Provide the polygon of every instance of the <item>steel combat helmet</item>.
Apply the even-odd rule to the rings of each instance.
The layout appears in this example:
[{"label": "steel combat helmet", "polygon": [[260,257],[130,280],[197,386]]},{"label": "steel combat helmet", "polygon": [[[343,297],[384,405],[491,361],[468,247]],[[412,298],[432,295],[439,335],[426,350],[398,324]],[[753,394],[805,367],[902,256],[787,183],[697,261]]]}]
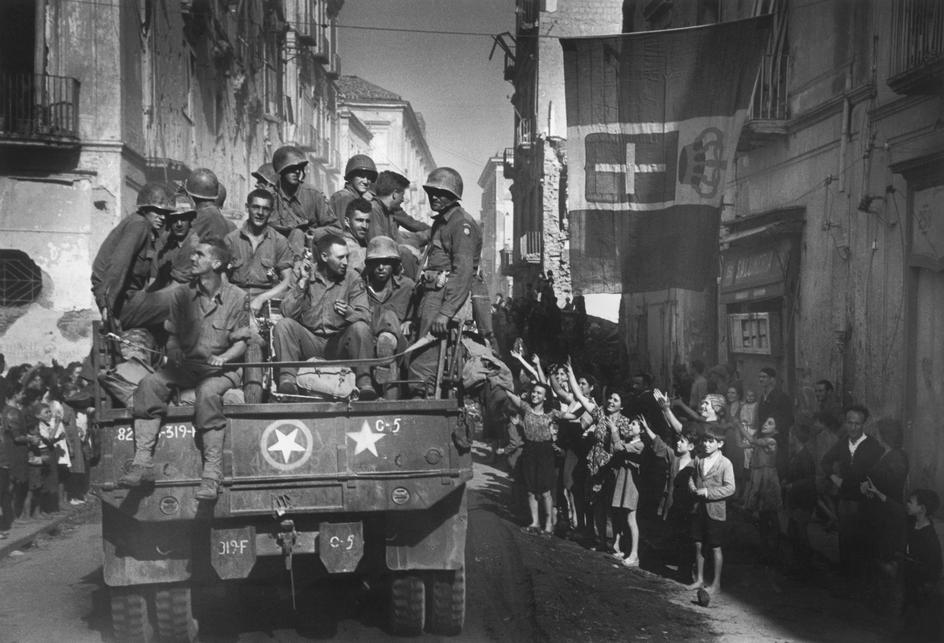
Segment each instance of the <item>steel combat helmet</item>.
[{"label": "steel combat helmet", "polygon": [[448,167],[437,167],[429,175],[426,182],[423,186],[424,190],[438,190],[450,193],[456,200],[461,199],[463,190],[463,182],[460,175],[455,169]]}]

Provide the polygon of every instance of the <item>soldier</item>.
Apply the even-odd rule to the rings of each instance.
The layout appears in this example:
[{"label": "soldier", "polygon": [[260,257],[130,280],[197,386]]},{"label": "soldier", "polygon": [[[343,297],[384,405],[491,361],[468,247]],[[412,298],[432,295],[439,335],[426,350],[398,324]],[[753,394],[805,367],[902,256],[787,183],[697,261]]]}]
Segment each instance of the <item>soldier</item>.
[{"label": "soldier", "polygon": [[[273,327],[273,345],[280,361],[296,361],[316,357],[331,359],[360,359],[372,357],[373,342],[369,325],[369,311],[363,280],[359,274],[348,268],[348,249],[343,237],[329,233],[317,241],[317,264],[313,269],[307,260],[302,267],[300,278],[282,301],[281,311],[284,317]],[[376,399],[368,367],[361,366],[354,369],[361,400]],[[297,394],[296,368],[281,368],[278,391],[285,394]]]},{"label": "soldier", "polygon": [[164,183],[147,183],[138,194],[136,213],[125,218],[109,233],[99,250],[92,267],[92,290],[103,319],[114,318],[125,328],[142,327],[159,327],[167,317],[169,293],[147,293],[145,290],[157,251],[157,244],[166,214],[173,210],[173,191]]},{"label": "soldier", "polygon": [[214,172],[205,168],[200,168],[193,171],[185,181],[184,188],[187,194],[194,200],[196,208],[196,217],[193,224],[193,230],[200,239],[212,237],[222,238],[232,230],[235,229],[235,225],[224,217],[217,203],[220,196],[220,184]]},{"label": "soldier", "polygon": [[345,214],[345,230],[343,235],[349,250],[349,268],[361,273],[364,268],[369,226],[371,214],[371,202],[361,198],[357,198],[348,202]]},{"label": "soldier", "polygon": [[275,189],[276,200],[274,214],[270,224],[274,228],[288,238],[290,246],[296,258],[302,257],[307,246],[306,234],[315,240],[329,232],[341,234],[341,226],[334,211],[321,192],[314,188],[304,184],[305,171],[308,161],[300,150],[293,146],[282,146],[273,155],[272,164],[279,177]]},{"label": "soldier", "polygon": [[429,225],[409,216],[402,208],[406,190],[410,184],[409,180],[403,175],[390,171],[380,172],[375,185],[375,194],[368,233],[368,240],[381,235],[393,238],[398,244],[403,274],[416,279],[419,266],[418,259],[407,245],[402,243],[399,231],[401,227],[411,232],[428,233],[423,236],[428,240]]},{"label": "soldier", "polygon": [[405,197],[405,192],[411,183],[408,178],[400,174],[392,171],[382,171],[377,178],[374,189],[375,196],[368,235],[369,240],[381,235],[389,237],[399,244],[400,240],[399,231],[400,227],[412,232],[424,232],[430,229],[429,224],[410,217],[401,207]]},{"label": "soldier", "polygon": [[[415,284],[410,278],[402,275],[399,249],[394,240],[386,236],[376,236],[369,242],[366,254],[366,264],[363,277],[370,309],[372,335],[375,339],[376,357],[389,357],[406,348],[406,337],[409,333],[408,315]],[[389,400],[399,397],[397,388],[386,386],[390,378],[390,366],[374,368],[374,379],[383,391],[383,396]]]},{"label": "soldier", "polygon": [[217,499],[222,473],[222,452],[226,419],[223,413],[222,394],[240,382],[239,371],[230,365],[245,354],[248,331],[248,298],[245,292],[223,279],[222,274],[229,261],[229,253],[222,239],[208,237],[197,245],[192,255],[193,280],[188,286],[174,289],[166,328],[169,333],[166,365],[159,371],[146,376],[135,391],[133,401],[135,453],[131,468],[117,481],[121,486],[136,487],[153,477],[153,454],[162,420],[173,389],[196,388],[194,427],[199,433],[203,465],[200,487],[194,497],[203,500]]},{"label": "soldier", "polygon": [[229,233],[224,240],[231,255],[229,277],[231,282],[246,291],[250,298],[250,308],[253,315],[257,316],[267,301],[281,297],[290,288],[293,257],[287,240],[269,225],[269,220],[274,208],[275,197],[271,192],[258,188],[249,193],[246,204],[248,218],[241,228]]},{"label": "soldier", "polygon": [[156,259],[152,266],[152,282],[148,289],[149,293],[175,284],[188,283],[192,278],[191,254],[199,241],[198,235],[192,230],[192,224],[196,216],[195,204],[188,194],[177,193],[174,200],[175,210],[165,215],[166,232],[160,237]]},{"label": "soldier", "polygon": [[257,170],[251,173],[251,176],[256,179],[256,183],[255,188],[261,188],[274,193],[278,182],[278,175],[271,163],[263,163]]},{"label": "soldier", "polygon": [[[441,167],[433,170],[424,185],[434,216],[430,243],[422,269],[418,286],[421,297],[418,308],[420,338],[430,332],[438,336],[444,336],[450,323],[459,322],[459,311],[469,299],[473,278],[478,269],[482,246],[480,227],[459,204],[463,187],[461,176],[453,168]],[[411,395],[416,396],[429,395],[435,385],[437,354],[434,345],[418,352],[410,363],[410,378],[423,383],[411,385]]]},{"label": "soldier", "polygon": [[345,182],[344,186],[332,195],[330,201],[334,212],[339,216],[343,216],[347,211],[347,207],[352,200],[360,198],[370,201],[373,197],[371,190],[371,186],[378,176],[375,164],[369,156],[362,154],[356,154],[349,159],[346,165],[344,178]]}]

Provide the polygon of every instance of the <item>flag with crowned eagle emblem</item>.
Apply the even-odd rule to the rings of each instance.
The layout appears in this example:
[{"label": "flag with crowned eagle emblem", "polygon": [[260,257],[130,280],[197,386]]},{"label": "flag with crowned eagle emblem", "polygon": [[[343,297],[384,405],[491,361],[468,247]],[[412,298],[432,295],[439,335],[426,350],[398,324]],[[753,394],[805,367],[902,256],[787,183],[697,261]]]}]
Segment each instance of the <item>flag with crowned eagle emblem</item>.
[{"label": "flag with crowned eagle emblem", "polygon": [[769,16],[699,27],[599,37],[561,39],[564,61],[568,142],[568,200],[573,287],[588,293],[642,292],[673,287],[702,290],[716,278],[721,203],[770,28]]}]

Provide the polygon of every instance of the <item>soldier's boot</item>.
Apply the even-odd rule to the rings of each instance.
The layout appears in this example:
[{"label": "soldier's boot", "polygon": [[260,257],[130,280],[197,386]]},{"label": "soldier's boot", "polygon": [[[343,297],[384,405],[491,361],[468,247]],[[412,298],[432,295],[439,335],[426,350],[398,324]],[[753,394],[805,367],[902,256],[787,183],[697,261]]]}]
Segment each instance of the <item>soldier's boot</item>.
[{"label": "soldier's boot", "polygon": [[202,444],[203,468],[200,487],[194,495],[198,500],[217,500],[219,493],[219,489],[222,478],[222,457],[224,428],[202,430]]},{"label": "soldier's boot", "polygon": [[153,464],[152,457],[161,423],[161,418],[150,418],[148,419],[135,419],[134,424],[135,454],[129,470],[118,479],[118,486],[132,488],[140,486],[145,482],[153,480]]}]

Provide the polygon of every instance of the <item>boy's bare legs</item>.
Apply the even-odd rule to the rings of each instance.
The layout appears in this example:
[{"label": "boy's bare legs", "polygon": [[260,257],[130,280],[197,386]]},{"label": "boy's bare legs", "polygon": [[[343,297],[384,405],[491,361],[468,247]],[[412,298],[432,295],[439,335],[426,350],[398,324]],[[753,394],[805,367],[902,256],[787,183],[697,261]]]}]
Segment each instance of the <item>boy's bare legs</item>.
[{"label": "boy's bare legs", "polygon": [[[544,507],[546,519],[546,525],[544,529],[545,533],[552,533],[555,521],[552,492],[548,491],[541,494],[543,507]],[[537,515],[535,514],[534,520],[538,521]]]},{"label": "boy's bare legs", "polygon": [[719,593],[721,589],[721,580],[723,560],[722,549],[720,546],[712,547],[713,551],[714,570],[712,584],[706,589],[710,594],[715,595]]},{"label": "boy's bare legs", "polygon": [[[695,544],[696,574],[695,580],[692,584],[685,586],[689,589],[699,589],[704,587],[704,558],[702,548],[702,543],[696,540]],[[716,551],[720,552],[720,548],[716,548]]]}]

